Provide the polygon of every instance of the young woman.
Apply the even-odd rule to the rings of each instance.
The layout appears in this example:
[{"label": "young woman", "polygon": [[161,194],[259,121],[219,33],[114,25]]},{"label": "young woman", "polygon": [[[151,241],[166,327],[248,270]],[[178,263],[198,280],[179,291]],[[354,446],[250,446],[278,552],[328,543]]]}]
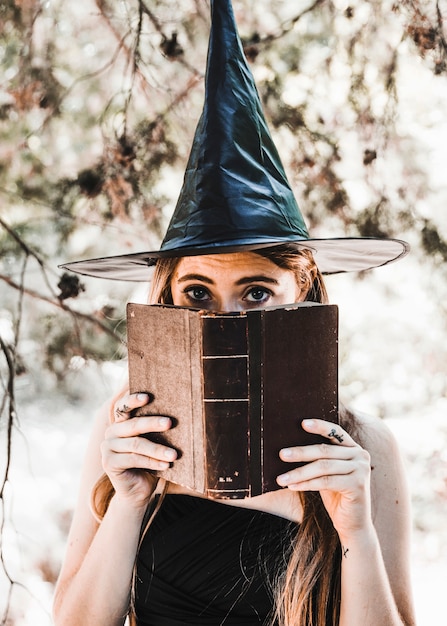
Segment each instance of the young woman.
[{"label": "young woman", "polygon": [[[406,485],[397,445],[382,421],[341,410],[341,426],[308,417],[303,428],[326,438],[329,445],[294,446],[293,431],[290,435],[290,446],[279,453],[284,462],[306,461],[305,465],[278,476],[279,490],[243,500],[213,501],[169,483],[162,496],[154,495],[158,484],[151,470],[163,470],[176,460],[175,450],[154,443],[140,435],[165,431],[173,426],[168,418],[157,416],[134,417],[134,410],[149,404],[148,394],[129,395],[125,389],[98,414],[85,461],[79,498],[71,529],[66,557],[56,589],[54,613],[55,626],[122,626],[130,610],[138,626],[279,624],[283,626],[410,626],[414,624],[409,575],[409,539],[410,515]],[[311,300],[325,302],[327,298],[322,278],[310,252],[288,245],[259,250],[169,258],[157,262],[150,301],[225,311],[234,311]],[[155,505],[157,512],[147,520]]]},{"label": "young woman", "polygon": [[[153,472],[176,462],[176,452],[141,435],[166,431],[175,426],[168,418],[150,414],[150,392],[132,395],[123,389],[97,416],[86,458],[79,497],[70,533],[67,552],[56,590],[54,614],[56,626],[122,626],[128,613],[139,626],[244,626],[275,624],[286,626],[410,626],[414,624],[409,577],[409,504],[401,462],[395,442],[382,422],[342,410],[340,426],[308,416],[302,427],[327,439],[327,444],[298,447],[291,431],[289,447],[280,451],[281,460],[295,464],[277,479],[280,489],[242,500],[215,501],[156,479]],[[311,239],[264,119],[261,102],[239,39],[230,0],[211,0],[211,30],[205,81],[205,104],[195,135],[180,195],[160,250],[77,262],[63,266],[80,274],[126,280],[147,280],[148,266],[157,263],[149,302],[183,305],[222,311],[235,311],[311,300],[327,302],[321,273],[368,270],[399,259],[407,253],[408,245],[398,240],[350,238]],[[137,416],[134,411],[147,406],[147,415]]]}]

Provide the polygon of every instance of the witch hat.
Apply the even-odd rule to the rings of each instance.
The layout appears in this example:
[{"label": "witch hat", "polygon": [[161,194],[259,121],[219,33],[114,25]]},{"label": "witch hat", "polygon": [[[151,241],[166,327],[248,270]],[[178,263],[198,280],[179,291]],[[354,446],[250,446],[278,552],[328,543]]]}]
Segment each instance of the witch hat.
[{"label": "witch hat", "polygon": [[253,76],[248,66],[237,30],[231,0],[211,0],[211,27],[205,81],[205,99],[203,111],[197,127],[179,198],[160,250],[79,261],[60,266],[81,274],[105,278],[141,281],[148,280],[148,269],[158,258],[252,250],[283,243],[293,243],[300,249],[310,249],[321,272],[327,274],[370,269],[397,260],[409,251],[408,243],[396,239],[350,238],[310,239],[308,232],[267,126]]}]

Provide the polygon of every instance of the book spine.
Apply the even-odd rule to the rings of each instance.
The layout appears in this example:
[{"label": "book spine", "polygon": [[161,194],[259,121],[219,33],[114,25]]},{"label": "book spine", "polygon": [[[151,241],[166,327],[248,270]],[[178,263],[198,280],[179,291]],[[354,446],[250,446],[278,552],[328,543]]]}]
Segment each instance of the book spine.
[{"label": "book spine", "polygon": [[263,376],[264,362],[263,335],[264,311],[251,311],[247,317],[248,339],[248,350],[249,360],[248,364],[249,382],[249,467],[249,472],[251,495],[255,496],[263,493],[263,479],[264,417],[264,393]]},{"label": "book spine", "polygon": [[248,467],[249,457],[248,439],[249,435],[249,400],[247,328],[247,316],[243,314],[216,314],[202,315],[203,407],[205,428],[206,450],[207,494],[214,498],[244,498],[251,495]]}]

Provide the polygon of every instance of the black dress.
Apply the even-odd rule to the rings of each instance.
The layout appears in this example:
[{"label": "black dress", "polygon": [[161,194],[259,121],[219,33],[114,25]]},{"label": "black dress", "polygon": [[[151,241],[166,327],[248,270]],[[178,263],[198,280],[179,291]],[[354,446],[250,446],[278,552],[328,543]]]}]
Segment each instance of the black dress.
[{"label": "black dress", "polygon": [[143,541],[137,560],[136,598],[135,607],[138,626],[178,626],[186,624],[201,626],[252,626],[270,623],[273,601],[271,582],[284,565],[296,524],[272,514],[223,504],[215,501],[184,495],[168,494]]}]

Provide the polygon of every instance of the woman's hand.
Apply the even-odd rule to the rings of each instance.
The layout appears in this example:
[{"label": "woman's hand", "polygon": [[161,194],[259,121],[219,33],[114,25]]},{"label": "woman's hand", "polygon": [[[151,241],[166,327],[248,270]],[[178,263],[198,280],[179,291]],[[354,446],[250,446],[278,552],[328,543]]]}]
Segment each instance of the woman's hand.
[{"label": "woman's hand", "polygon": [[166,431],[173,425],[168,417],[158,416],[146,416],[136,417],[132,414],[135,409],[142,407],[149,403],[149,396],[145,394],[127,394],[120,398],[114,405],[114,422],[107,428],[101,450],[103,467],[111,482],[118,497],[128,500],[135,507],[145,507],[154,489],[154,478],[150,470],[166,470],[176,458],[178,453],[173,449],[153,442],[140,435]]},{"label": "woman's hand", "polygon": [[371,469],[369,453],[361,447],[338,425],[319,419],[303,420],[302,427],[309,432],[319,434],[328,439],[328,443],[287,448],[280,451],[280,458],[287,463],[305,462],[306,464],[277,477],[278,484],[294,491],[319,491],[326,509],[341,539],[344,540],[356,533],[371,529],[370,473]]}]

